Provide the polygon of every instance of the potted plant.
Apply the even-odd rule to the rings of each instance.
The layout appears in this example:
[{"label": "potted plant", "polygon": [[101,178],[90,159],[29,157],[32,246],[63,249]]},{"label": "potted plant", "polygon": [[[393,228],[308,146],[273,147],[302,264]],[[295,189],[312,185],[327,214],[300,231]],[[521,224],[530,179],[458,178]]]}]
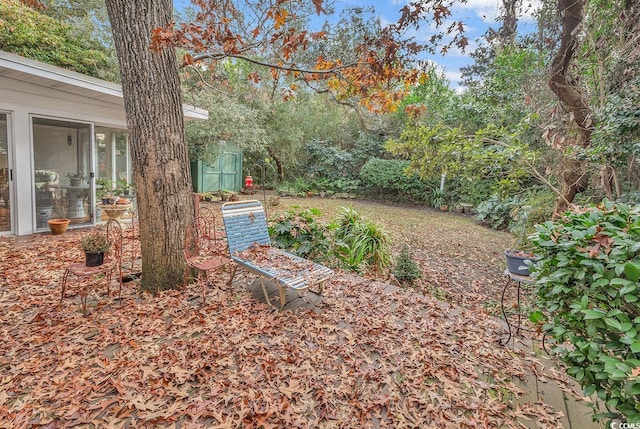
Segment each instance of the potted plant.
[{"label": "potted plant", "polygon": [[448,205],[446,205],[444,190],[437,188],[433,190],[430,201],[433,208],[439,209],[442,211],[448,211]]},{"label": "potted plant", "polygon": [[66,176],[69,178],[71,187],[72,186],[81,186],[83,182],[87,180],[87,177],[81,172],[77,172],[79,173],[68,173]]},{"label": "potted plant", "polygon": [[123,180],[118,182],[118,187],[117,189],[120,194],[124,196],[130,196],[133,190],[133,185],[126,181],[127,180]]},{"label": "potted plant", "polygon": [[114,193],[112,180],[104,178],[96,179],[96,194],[97,198],[101,200],[102,204],[110,204],[110,197],[112,197]]},{"label": "potted plant", "polygon": [[229,190],[221,190],[221,197],[222,201],[230,201],[233,191]]},{"label": "potted plant", "polygon": [[67,229],[71,219],[59,218],[54,219],[48,219],[47,223],[50,229],[52,235],[60,235],[64,233]]},{"label": "potted plant", "polygon": [[105,234],[98,231],[94,231],[83,236],[81,240],[81,246],[85,253],[85,264],[89,267],[99,266],[103,264],[104,260],[104,254],[111,248],[111,242]]}]

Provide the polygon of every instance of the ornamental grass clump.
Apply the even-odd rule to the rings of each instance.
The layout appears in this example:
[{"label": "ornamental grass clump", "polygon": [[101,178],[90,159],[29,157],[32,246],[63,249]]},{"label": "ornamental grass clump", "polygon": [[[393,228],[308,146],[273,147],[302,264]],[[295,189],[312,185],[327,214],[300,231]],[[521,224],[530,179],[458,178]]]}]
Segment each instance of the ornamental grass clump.
[{"label": "ornamental grass clump", "polygon": [[594,419],[610,418],[640,424],[640,207],[631,207],[606,201],[599,206],[567,213],[560,220],[535,226],[537,231],[531,238],[541,259],[536,265],[537,278],[535,285],[539,310],[533,313],[531,319],[535,322],[545,322],[542,329],[554,339],[553,350],[566,365],[567,372],[581,384],[585,396],[596,394],[605,409],[595,415]]},{"label": "ornamental grass clump", "polygon": [[334,236],[337,256],[348,268],[354,271],[361,272],[367,267],[376,271],[381,272],[390,265],[390,255],[388,247],[388,237],[380,226],[363,217],[353,209],[343,207],[341,212],[334,226],[335,230]]}]

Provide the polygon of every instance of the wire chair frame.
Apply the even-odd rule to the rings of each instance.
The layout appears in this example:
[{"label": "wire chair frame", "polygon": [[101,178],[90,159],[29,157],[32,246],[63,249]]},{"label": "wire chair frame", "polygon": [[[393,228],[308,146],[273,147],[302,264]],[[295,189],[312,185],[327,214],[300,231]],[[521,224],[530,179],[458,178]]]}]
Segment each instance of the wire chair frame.
[{"label": "wire chair frame", "polygon": [[190,269],[194,269],[198,271],[198,279],[204,272],[206,280],[203,284],[202,293],[203,305],[206,304],[206,292],[211,283],[209,272],[219,270],[226,271],[229,266],[230,276],[227,283],[230,288],[236,271],[237,267],[228,255],[226,244],[223,238],[218,235],[215,223],[215,218],[211,218],[207,216],[199,216],[194,218],[188,227],[185,234],[184,255],[187,267],[186,267],[183,280],[183,286],[186,286]]},{"label": "wire chair frame", "polygon": [[98,275],[105,274],[107,282],[107,295],[110,295],[110,289],[113,273],[117,271],[119,285],[118,294],[118,299],[122,302],[121,296],[122,290],[122,256],[123,230],[121,224],[115,219],[111,219],[102,227],[105,229],[107,237],[112,243],[109,251],[105,256],[103,264],[95,267],[89,267],[83,262],[72,263],[66,266],[63,276],[60,300],[60,307],[63,301],[70,276],[74,276],[85,281],[84,285],[80,287],[79,293],[84,316],[87,316],[87,298],[90,286],[86,284],[86,279]]}]

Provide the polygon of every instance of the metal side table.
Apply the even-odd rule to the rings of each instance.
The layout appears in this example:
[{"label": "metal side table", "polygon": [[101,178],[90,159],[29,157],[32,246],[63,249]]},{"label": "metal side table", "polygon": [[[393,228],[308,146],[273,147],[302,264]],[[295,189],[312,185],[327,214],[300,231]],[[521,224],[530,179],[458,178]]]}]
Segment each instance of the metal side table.
[{"label": "metal side table", "polygon": [[503,274],[508,278],[502,292],[501,301],[501,310],[509,331],[509,337],[504,341],[499,341],[502,346],[508,344],[512,336],[512,328],[506,313],[504,303],[505,295],[509,286],[513,281],[517,286],[517,326],[515,335],[519,335],[521,327],[521,316],[520,307],[521,285],[524,284],[532,284],[534,279],[529,276],[518,275],[510,272],[507,268]]}]

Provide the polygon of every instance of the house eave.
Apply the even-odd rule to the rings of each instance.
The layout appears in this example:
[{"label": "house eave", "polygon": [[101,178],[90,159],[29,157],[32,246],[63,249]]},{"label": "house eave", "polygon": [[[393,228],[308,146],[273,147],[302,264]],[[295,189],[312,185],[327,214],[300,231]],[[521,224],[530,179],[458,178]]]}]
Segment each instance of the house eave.
[{"label": "house eave", "polygon": [[[5,77],[81,96],[95,99],[108,104],[124,106],[122,89],[121,85],[71,71],[6,52],[0,50],[0,73]],[[208,120],[208,111],[183,103],[183,113],[186,120]]]}]

